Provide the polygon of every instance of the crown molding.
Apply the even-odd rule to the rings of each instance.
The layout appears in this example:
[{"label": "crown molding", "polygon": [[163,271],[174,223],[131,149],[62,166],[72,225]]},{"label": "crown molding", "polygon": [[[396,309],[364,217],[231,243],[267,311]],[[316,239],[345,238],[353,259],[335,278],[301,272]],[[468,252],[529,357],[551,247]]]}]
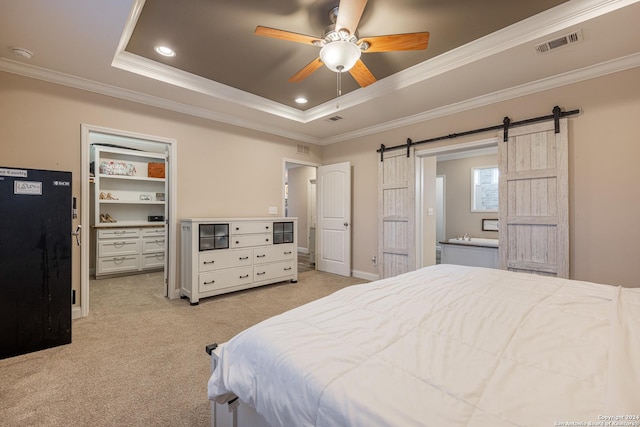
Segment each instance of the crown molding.
[{"label": "crown molding", "polygon": [[317,145],[328,145],[399,128],[508,100],[634,68],[640,67],[640,52],[627,56],[515,87],[484,95],[471,99],[437,108],[400,119],[387,122],[328,138],[318,138],[299,133],[291,132],[275,127],[261,126],[252,121],[202,108],[188,105],[174,101],[104,84],[70,75],[53,71],[0,57],[0,71],[11,73],[91,92],[114,97],[146,105],[270,134]]},{"label": "crown molding", "polygon": [[556,88],[626,70],[640,66],[640,52],[620,58],[597,64],[518,86],[488,94],[460,102],[433,109],[425,112],[339,135],[323,139],[322,145],[328,145],[370,135],[435,119],[489,105],[508,100]]},{"label": "crown molding", "polygon": [[250,120],[246,120],[236,116],[220,113],[207,108],[197,107],[174,101],[86,79],[30,65],[4,58],[0,58],[0,71],[11,73],[31,78],[117,98],[146,105],[223,123],[270,134],[295,140],[320,145],[322,140],[311,136],[281,129],[277,127],[263,126]]},{"label": "crown molding", "polygon": [[571,26],[635,3],[640,0],[592,0],[570,1],[543,12],[421,63],[367,86],[341,96],[337,111],[335,98],[305,111],[300,110],[174,68],[130,53],[125,50],[146,0],[135,0],[121,37],[112,63],[114,67],[240,105],[301,123],[307,123],[333,115],[338,111],[350,108],[428,79],[502,52],[520,45],[565,29]]}]

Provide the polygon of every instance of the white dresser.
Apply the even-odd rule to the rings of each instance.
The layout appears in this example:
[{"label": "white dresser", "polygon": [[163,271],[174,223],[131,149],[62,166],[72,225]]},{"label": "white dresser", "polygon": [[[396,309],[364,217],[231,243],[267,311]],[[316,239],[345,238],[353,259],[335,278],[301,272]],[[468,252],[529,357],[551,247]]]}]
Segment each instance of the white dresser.
[{"label": "white dresser", "polygon": [[181,297],[189,299],[192,305],[197,304],[201,298],[284,281],[297,282],[297,218],[198,218],[181,220]]},{"label": "white dresser", "polygon": [[158,226],[134,227],[96,227],[96,279],[108,275],[141,272],[147,270],[160,269],[164,268],[165,248],[165,230],[164,225]]}]

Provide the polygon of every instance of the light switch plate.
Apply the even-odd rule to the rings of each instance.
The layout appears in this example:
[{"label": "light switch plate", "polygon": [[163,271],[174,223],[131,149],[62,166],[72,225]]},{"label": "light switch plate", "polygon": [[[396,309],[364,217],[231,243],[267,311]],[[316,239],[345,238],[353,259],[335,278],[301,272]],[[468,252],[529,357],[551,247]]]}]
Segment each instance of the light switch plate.
[{"label": "light switch plate", "polygon": [[278,208],[276,207],[269,207],[268,210],[269,214],[272,215],[276,215],[278,212]]}]

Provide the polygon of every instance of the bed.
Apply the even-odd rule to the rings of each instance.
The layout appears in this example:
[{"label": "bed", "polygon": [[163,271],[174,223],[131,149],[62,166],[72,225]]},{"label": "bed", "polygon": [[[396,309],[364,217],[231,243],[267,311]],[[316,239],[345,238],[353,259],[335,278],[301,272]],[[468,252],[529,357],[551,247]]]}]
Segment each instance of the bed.
[{"label": "bed", "polygon": [[494,426],[617,425],[640,426],[640,289],[620,287],[474,267],[438,265],[382,280],[350,287],[257,324],[217,348],[212,355],[212,370],[207,393],[212,403],[212,424],[291,426]]}]

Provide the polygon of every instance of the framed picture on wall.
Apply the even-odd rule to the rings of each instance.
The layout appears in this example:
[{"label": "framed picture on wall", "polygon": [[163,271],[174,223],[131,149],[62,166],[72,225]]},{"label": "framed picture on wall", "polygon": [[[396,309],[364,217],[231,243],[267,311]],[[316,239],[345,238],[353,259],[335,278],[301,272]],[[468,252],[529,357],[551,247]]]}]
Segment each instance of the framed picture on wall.
[{"label": "framed picture on wall", "polygon": [[499,231],[499,220],[497,219],[482,219],[482,231]]}]

